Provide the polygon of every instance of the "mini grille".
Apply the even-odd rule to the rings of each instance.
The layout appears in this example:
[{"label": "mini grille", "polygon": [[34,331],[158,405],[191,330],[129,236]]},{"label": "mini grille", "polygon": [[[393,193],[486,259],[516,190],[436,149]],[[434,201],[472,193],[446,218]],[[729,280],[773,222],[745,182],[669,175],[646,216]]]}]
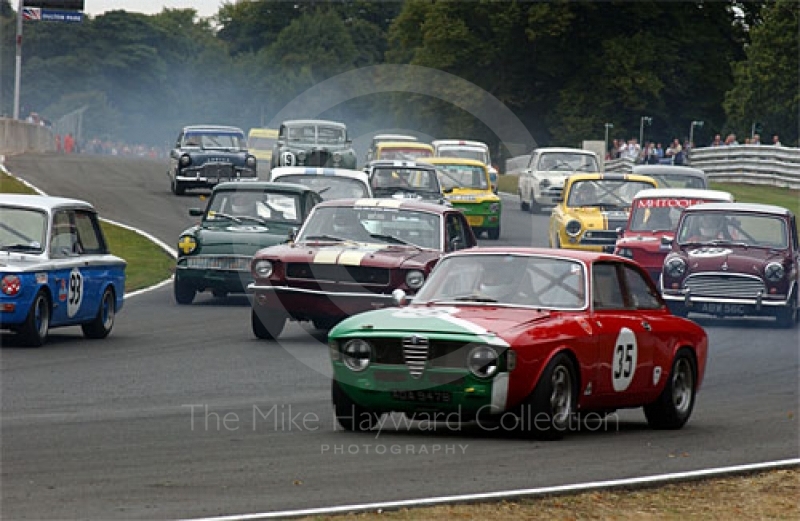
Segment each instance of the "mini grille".
[{"label": "mini grille", "polygon": [[706,296],[751,298],[755,298],[759,292],[766,295],[764,283],[761,279],[753,277],[733,274],[729,275],[707,274],[689,276],[684,283],[684,289],[689,289],[692,296]]},{"label": "mini grille", "polygon": [[419,378],[422,374],[426,366],[428,355],[428,339],[424,337],[413,335],[413,336],[404,338],[402,343],[404,360],[412,377]]},{"label": "mini grille", "polygon": [[382,268],[328,264],[291,263],[287,265],[287,277],[297,279],[306,279],[321,282],[335,282],[345,284],[364,284],[387,285],[390,281],[390,270]]}]

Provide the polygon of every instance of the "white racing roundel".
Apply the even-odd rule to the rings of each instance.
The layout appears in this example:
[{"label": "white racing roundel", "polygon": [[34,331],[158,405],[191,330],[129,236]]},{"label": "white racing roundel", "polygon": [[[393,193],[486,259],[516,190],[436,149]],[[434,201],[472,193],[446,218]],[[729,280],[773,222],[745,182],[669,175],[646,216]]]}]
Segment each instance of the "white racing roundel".
[{"label": "white racing roundel", "polygon": [[612,366],[612,377],[613,387],[615,391],[620,392],[625,391],[629,386],[634,376],[636,368],[638,355],[638,349],[636,336],[632,330],[628,328],[622,328],[616,340],[613,353]]},{"label": "white racing roundel", "polygon": [[75,316],[79,310],[82,302],[83,294],[83,277],[81,273],[77,268],[73,268],[69,276],[67,302],[67,314],[70,318]]}]

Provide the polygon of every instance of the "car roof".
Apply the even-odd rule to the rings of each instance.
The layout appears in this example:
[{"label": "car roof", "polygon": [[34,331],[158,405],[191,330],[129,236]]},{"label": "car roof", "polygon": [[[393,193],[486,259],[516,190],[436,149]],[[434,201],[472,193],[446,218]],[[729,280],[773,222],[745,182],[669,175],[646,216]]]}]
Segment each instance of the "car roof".
[{"label": "car roof", "polygon": [[433,169],[433,165],[423,160],[414,161],[410,160],[397,160],[379,159],[369,162],[366,166],[370,168],[375,167],[415,168]]},{"label": "car roof", "polygon": [[691,210],[692,212],[703,211],[749,212],[758,213],[767,213],[785,216],[793,216],[793,213],[788,209],[780,206],[757,203],[744,203],[740,202],[728,203],[715,203],[704,203],[691,206],[685,209],[684,212]]},{"label": "car roof", "polygon": [[451,164],[473,166],[479,166],[486,169],[486,164],[478,160],[474,159],[461,158],[457,158],[442,156],[436,156],[438,157],[426,158],[419,162],[425,162],[434,165]]},{"label": "car roof", "polygon": [[303,185],[295,183],[282,183],[263,181],[231,181],[220,183],[214,187],[212,193],[234,191],[240,192],[243,191],[253,191],[260,192],[264,191],[302,193],[313,191],[313,189]]},{"label": "car roof", "polygon": [[264,128],[251,128],[248,134],[249,136],[264,137],[278,137],[278,129]]},{"label": "car roof", "polygon": [[420,149],[433,150],[433,148],[430,144],[424,143],[417,141],[380,141],[376,146],[380,148],[415,148]]},{"label": "car roof", "polygon": [[15,206],[34,209],[42,209],[50,211],[61,208],[78,208],[95,211],[93,206],[88,202],[76,199],[60,197],[26,194],[0,194],[0,205]]},{"label": "car roof", "polygon": [[488,145],[486,143],[474,140],[443,139],[435,140],[431,143],[434,147],[439,146],[457,146],[474,147],[488,149]]},{"label": "car roof", "polygon": [[281,124],[285,126],[306,125],[316,125],[335,126],[345,128],[346,126],[344,123],[336,121],[329,120],[307,119],[299,119],[295,120],[286,120]]},{"label": "car roof", "polygon": [[459,212],[461,211],[449,206],[433,202],[429,202],[413,199],[375,198],[360,198],[358,199],[340,199],[324,201],[316,206],[319,207],[365,207],[394,208],[406,210],[414,210],[432,213],[441,214],[448,212]]},{"label": "car roof", "polygon": [[190,125],[183,128],[184,132],[189,131],[222,131],[235,132],[244,134],[243,130],[239,127],[218,125]]},{"label": "car roof", "polygon": [[604,179],[611,180],[621,180],[636,181],[651,182],[655,183],[656,181],[650,177],[642,175],[617,173],[583,173],[570,175],[567,182],[572,183],[577,181],[594,180]]},{"label": "car roof", "polygon": [[668,165],[635,165],[632,172],[635,174],[644,175],[660,175],[662,176],[671,174],[685,176],[700,177],[705,178],[706,176],[704,171],[700,169],[686,166]]},{"label": "car roof", "polygon": [[692,188],[654,188],[652,189],[644,189],[638,192],[633,199],[658,198],[678,198],[701,199],[709,199],[734,202],[734,196],[728,192],[724,191]]},{"label": "car roof", "polygon": [[402,141],[418,141],[417,136],[398,134],[378,134],[372,137],[372,141]]},{"label": "car roof", "polygon": [[531,247],[503,247],[497,246],[487,247],[481,246],[458,251],[450,254],[447,256],[458,256],[478,254],[499,254],[538,255],[579,261],[587,264],[598,261],[611,260],[633,264],[633,262],[625,258],[607,253],[581,250],[551,248]]},{"label": "car roof", "polygon": [[315,175],[326,176],[345,177],[352,178],[368,182],[368,176],[363,170],[356,170],[337,168],[310,167],[298,166],[292,166],[290,167],[277,167],[272,169],[270,174],[273,180],[288,175]]},{"label": "car roof", "polygon": [[590,150],[577,148],[563,147],[543,147],[532,150],[532,154],[536,153],[538,154],[546,152],[549,153],[577,153],[586,155],[597,156],[597,154]]}]

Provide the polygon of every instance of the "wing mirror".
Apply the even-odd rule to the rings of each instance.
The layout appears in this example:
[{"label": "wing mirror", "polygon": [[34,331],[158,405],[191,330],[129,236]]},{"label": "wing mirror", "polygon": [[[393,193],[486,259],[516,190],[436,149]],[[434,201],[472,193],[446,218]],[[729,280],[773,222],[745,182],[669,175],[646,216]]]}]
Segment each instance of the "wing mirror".
[{"label": "wing mirror", "polygon": [[392,300],[395,305],[401,307],[407,305],[409,301],[406,294],[404,290],[398,288],[392,291]]}]

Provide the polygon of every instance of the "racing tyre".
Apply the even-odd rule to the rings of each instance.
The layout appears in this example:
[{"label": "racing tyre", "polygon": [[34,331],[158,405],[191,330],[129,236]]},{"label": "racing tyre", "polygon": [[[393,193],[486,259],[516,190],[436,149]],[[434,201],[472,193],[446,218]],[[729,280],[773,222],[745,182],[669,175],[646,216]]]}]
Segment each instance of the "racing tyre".
[{"label": "racing tyre", "polygon": [[259,339],[268,340],[272,340],[278,338],[284,329],[287,319],[283,314],[268,311],[264,311],[260,314],[253,308],[251,312],[251,322],[253,334]]},{"label": "racing tyre", "polygon": [[798,322],[798,310],[796,306],[794,298],[790,299],[792,303],[785,307],[777,310],[776,317],[777,325],[782,328],[794,328]]},{"label": "racing tyre", "polygon": [[171,180],[171,190],[174,195],[178,195],[179,196],[184,195],[185,191],[185,189],[183,185],[179,182],[175,180]]},{"label": "racing tyre", "polygon": [[188,305],[192,303],[195,297],[196,293],[195,287],[183,281],[176,277],[174,281],[174,297],[176,302],[181,305]]},{"label": "racing tyre", "polygon": [[365,408],[355,403],[344,391],[336,380],[332,380],[332,399],[336,420],[343,429],[353,432],[362,432],[371,430],[379,423],[380,415]]},{"label": "racing tyre", "polygon": [[498,240],[500,236],[500,225],[498,224],[499,225],[495,228],[489,228],[487,231],[487,235],[490,240]]},{"label": "racing tyre", "polygon": [[565,353],[560,353],[553,358],[542,373],[539,381],[533,391],[523,403],[520,421],[520,427],[524,433],[537,439],[548,440],[558,440],[570,429],[571,421],[577,405],[577,381],[575,368],[570,358]]},{"label": "racing tyre", "polygon": [[540,213],[542,210],[542,206],[536,202],[535,198],[533,193],[531,193],[530,198],[529,209],[530,213],[535,214]]},{"label": "racing tyre", "polygon": [[82,324],[82,330],[85,337],[92,339],[102,339],[108,336],[113,327],[115,318],[115,297],[112,288],[108,286],[102,296],[97,314],[91,322]]},{"label": "racing tyre", "polygon": [[35,297],[25,321],[19,331],[20,336],[23,344],[30,347],[41,347],[45,342],[49,329],[51,314],[49,300],[45,291],[40,291]]},{"label": "racing tyre", "polygon": [[529,202],[525,201],[521,193],[519,193],[520,199],[520,209],[523,211],[529,211]]},{"label": "racing tyre", "polygon": [[682,348],[677,353],[673,362],[670,374],[664,389],[656,401],[644,407],[644,412],[649,425],[655,429],[680,429],[688,420],[695,404],[697,373],[696,362],[692,352],[686,348]]}]

